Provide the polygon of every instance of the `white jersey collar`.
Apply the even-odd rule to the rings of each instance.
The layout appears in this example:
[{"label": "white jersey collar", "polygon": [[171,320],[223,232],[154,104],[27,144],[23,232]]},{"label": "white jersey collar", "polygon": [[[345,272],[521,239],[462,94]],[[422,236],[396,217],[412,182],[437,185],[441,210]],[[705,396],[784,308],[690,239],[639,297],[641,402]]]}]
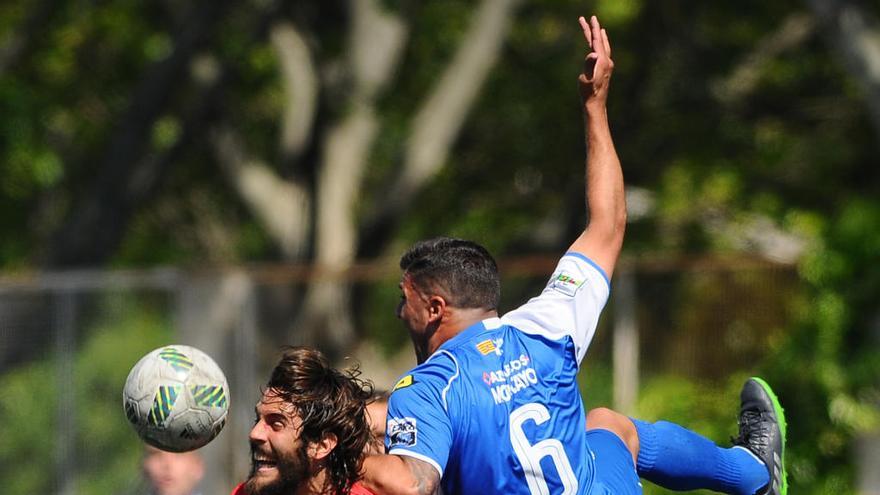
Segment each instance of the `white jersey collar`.
[{"label": "white jersey collar", "polygon": [[482,322],[484,326],[487,330],[491,330],[499,328],[502,324],[499,317],[494,317],[483,320]]}]

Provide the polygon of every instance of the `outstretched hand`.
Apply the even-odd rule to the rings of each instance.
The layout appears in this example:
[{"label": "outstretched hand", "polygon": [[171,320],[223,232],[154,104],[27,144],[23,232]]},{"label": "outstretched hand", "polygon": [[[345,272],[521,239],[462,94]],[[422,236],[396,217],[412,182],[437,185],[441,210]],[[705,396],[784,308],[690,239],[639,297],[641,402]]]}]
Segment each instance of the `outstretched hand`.
[{"label": "outstretched hand", "polygon": [[611,46],[606,31],[600,25],[596,16],[592,16],[588,22],[583,16],[578,18],[585,38],[591,49],[584,59],[583,71],[578,78],[581,97],[584,104],[595,102],[604,104],[607,99],[609,84],[614,65],[611,56]]}]

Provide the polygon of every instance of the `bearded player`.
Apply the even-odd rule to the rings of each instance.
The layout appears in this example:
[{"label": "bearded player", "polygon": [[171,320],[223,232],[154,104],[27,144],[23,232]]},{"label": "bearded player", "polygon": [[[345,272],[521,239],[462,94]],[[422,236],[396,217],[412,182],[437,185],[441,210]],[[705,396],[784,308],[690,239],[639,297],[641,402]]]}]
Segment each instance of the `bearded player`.
[{"label": "bearded player", "polygon": [[332,367],[326,357],[317,350],[303,347],[287,347],[275,368],[255,409],[256,419],[249,436],[252,462],[249,478],[235,489],[232,495],[372,495],[357,482],[360,476],[364,449],[372,435],[365,414],[365,406],[372,393],[370,386],[358,378],[358,371],[341,371]]}]

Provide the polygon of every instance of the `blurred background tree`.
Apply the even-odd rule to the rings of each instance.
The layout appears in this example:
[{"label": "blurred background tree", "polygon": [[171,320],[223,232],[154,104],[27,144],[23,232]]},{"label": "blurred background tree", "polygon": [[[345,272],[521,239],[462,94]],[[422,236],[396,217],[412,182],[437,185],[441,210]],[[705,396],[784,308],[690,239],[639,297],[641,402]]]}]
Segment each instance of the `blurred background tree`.
[{"label": "blurred background tree", "polygon": [[[413,239],[442,234],[475,238],[499,255],[561,252],[584,224],[582,175],[583,141],[575,81],[585,49],[575,18],[595,11],[610,31],[616,67],[609,111],[627,180],[631,223],[624,249],[630,259],[742,255],[798,264],[798,281],[781,288],[741,283],[739,293],[789,307],[797,324],[779,329],[775,320],[762,320],[761,367],[790,410],[792,493],[854,492],[853,440],[878,428],[880,346],[880,170],[876,160],[880,131],[880,27],[875,4],[824,0],[761,2],[506,0],[200,1],[175,2],[7,0],[0,5],[0,172],[0,265],[8,272],[55,268],[292,262],[314,264],[331,273],[345,271],[355,260],[392,257]],[[398,348],[403,338],[386,307],[372,311],[395,287],[351,295],[352,288],[330,277],[297,291],[279,290],[273,300],[288,341],[316,344],[342,354],[364,335]],[[738,376],[715,376],[706,366],[662,374],[643,383],[639,414],[698,422],[719,442],[731,431]],[[663,316],[687,333],[712,332],[707,324],[729,296],[709,279],[678,291],[682,311]],[[29,361],[10,346],[2,350],[5,362]]]}]

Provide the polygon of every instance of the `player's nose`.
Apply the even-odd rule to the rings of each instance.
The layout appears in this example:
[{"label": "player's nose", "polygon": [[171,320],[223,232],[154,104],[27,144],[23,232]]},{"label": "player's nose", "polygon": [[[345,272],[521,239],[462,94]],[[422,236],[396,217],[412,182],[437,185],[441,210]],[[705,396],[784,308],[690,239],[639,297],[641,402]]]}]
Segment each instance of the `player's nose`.
[{"label": "player's nose", "polygon": [[263,443],[266,439],[266,424],[262,421],[258,421],[252,428],[249,434],[249,439],[253,445],[253,443]]}]

